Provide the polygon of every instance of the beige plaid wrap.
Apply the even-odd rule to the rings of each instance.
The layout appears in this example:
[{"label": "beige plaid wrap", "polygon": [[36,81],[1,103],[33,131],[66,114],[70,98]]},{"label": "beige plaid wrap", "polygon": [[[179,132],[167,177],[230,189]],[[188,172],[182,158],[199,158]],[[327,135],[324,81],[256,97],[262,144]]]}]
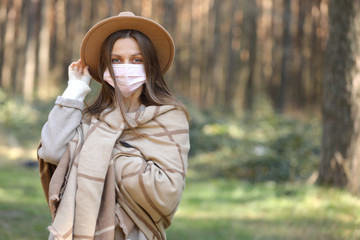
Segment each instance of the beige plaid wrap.
[{"label": "beige plaid wrap", "polygon": [[184,113],[173,106],[156,106],[142,107],[135,113],[127,114],[127,119],[137,132],[126,127],[119,111],[114,111],[108,114],[103,121],[92,118],[88,120],[83,120],[81,125],[77,128],[75,137],[69,142],[67,150],[56,168],[45,160],[39,159],[42,184],[53,216],[53,221],[49,229],[56,239],[115,239],[115,228],[120,227],[122,233],[120,239],[128,236],[135,226],[149,239],[166,239],[165,229],[170,226],[173,217],[178,206],[185,183],[185,177],[187,166],[187,155],[190,147],[189,142],[189,126]]}]

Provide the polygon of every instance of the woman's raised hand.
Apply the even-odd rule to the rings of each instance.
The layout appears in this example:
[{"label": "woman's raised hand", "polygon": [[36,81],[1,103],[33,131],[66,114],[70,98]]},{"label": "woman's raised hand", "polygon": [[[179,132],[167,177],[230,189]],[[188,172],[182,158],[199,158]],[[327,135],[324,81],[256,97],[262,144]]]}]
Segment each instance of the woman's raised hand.
[{"label": "woman's raised hand", "polygon": [[84,82],[88,85],[90,84],[91,76],[89,73],[88,68],[88,66],[83,67],[81,60],[80,59],[76,62],[74,62],[70,64],[68,68],[68,72],[69,80],[79,80]]}]

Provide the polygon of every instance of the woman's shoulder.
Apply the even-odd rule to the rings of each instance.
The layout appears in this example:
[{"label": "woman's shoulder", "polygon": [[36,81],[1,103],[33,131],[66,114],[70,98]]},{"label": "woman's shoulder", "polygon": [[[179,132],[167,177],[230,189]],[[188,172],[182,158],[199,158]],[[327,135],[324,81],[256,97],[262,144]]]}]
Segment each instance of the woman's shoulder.
[{"label": "woman's shoulder", "polygon": [[182,115],[186,116],[185,112],[179,107],[178,106],[169,104],[170,105],[154,105],[146,106],[142,105],[139,110],[143,113],[149,114],[150,113],[156,118],[161,116],[162,117],[168,117],[174,115]]},{"label": "woman's shoulder", "polygon": [[88,125],[92,122],[91,121],[92,116],[90,114],[86,113],[82,115],[82,118],[81,123],[84,124]]},{"label": "woman's shoulder", "polygon": [[179,108],[178,106],[172,105],[165,105],[158,107],[160,108],[159,112],[161,112],[156,119],[164,124],[169,125],[177,125],[188,128],[189,123],[188,122],[187,116],[183,109]]}]

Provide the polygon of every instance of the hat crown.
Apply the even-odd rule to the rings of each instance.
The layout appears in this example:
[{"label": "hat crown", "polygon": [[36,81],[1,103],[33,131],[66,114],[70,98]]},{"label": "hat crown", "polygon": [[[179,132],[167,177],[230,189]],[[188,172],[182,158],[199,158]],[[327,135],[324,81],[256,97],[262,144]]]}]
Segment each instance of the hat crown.
[{"label": "hat crown", "polygon": [[135,16],[135,14],[134,13],[129,11],[124,11],[126,12],[121,12],[117,15],[120,16]]}]

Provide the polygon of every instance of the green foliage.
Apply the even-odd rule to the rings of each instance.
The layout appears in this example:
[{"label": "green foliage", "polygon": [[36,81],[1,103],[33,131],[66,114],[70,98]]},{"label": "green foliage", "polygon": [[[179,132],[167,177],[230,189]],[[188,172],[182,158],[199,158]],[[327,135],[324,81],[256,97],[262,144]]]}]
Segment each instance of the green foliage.
[{"label": "green foliage", "polygon": [[240,118],[218,114],[211,112],[200,112],[193,107],[189,107],[190,112],[193,117],[192,121],[190,134],[191,138],[190,167],[200,173],[223,177],[245,179],[253,181],[265,181],[269,180],[278,181],[289,181],[302,180],[307,178],[316,170],[319,163],[320,147],[320,131],[321,129],[319,120],[305,121],[301,121],[282,115],[276,114],[270,107],[263,103],[260,108],[251,114],[246,114]]},{"label": "green foliage", "polygon": [[26,102],[20,97],[10,97],[6,94],[0,88],[0,135],[7,136],[1,140],[0,143],[11,145],[31,146],[35,145],[39,142],[40,138],[40,132],[43,125],[45,123],[51,106],[39,102],[35,104],[30,104]]}]

